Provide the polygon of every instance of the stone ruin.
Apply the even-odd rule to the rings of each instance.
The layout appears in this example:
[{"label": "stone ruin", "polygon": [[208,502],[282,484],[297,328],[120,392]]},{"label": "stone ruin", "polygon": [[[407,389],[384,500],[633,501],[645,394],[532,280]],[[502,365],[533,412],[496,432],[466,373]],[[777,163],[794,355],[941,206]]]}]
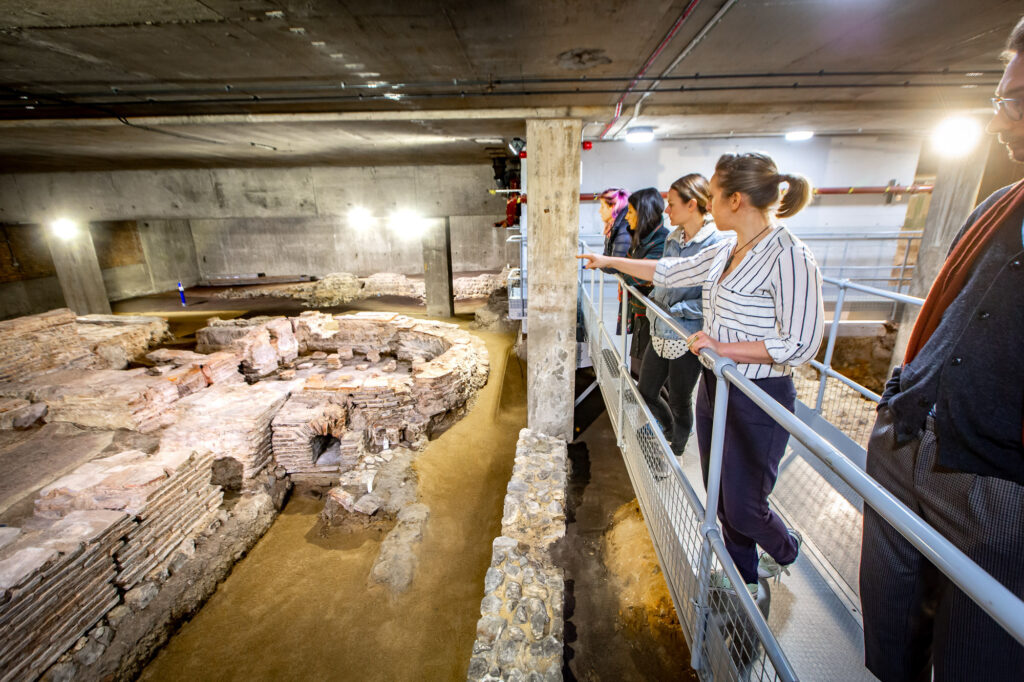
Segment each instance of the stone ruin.
[{"label": "stone ruin", "polygon": [[[243,299],[268,297],[298,300],[311,308],[338,306],[359,300],[383,296],[397,296],[425,301],[425,282],[421,279],[413,279],[398,273],[377,273],[361,278],[345,272],[329,274],[315,281],[284,285],[277,284],[255,285],[231,288],[215,293],[212,297],[222,299]],[[461,301],[485,298],[497,289],[506,286],[509,270],[506,266],[500,273],[484,273],[479,275],[453,278],[453,296],[456,301]]]},{"label": "stone ruin", "polygon": [[505,496],[500,535],[493,540],[491,564],[484,577],[484,593],[467,675],[469,682],[499,682],[503,680],[561,680],[564,633],[565,584],[563,572],[551,554],[555,544],[566,533],[566,495],[570,464],[565,441],[522,428],[517,444],[514,468]]},{"label": "stone ruin", "polygon": [[[107,369],[113,354],[97,352],[69,311],[56,311],[0,324],[0,363],[0,413],[20,414],[28,406],[43,420],[124,433],[148,434],[149,449],[114,449],[69,471],[35,493],[31,516],[19,520],[19,527],[0,527],[0,622],[10,634],[0,638],[0,679],[133,677],[181,619],[195,612],[228,571],[270,525],[294,481],[331,488],[326,497],[325,520],[385,514],[396,521],[367,580],[400,590],[408,586],[416,563],[410,546],[419,540],[430,511],[416,500],[413,452],[457,418],[489,375],[488,355],[482,341],[454,325],[384,312],[337,316],[308,312],[294,318],[215,319],[197,333],[197,352],[162,348],[144,356],[151,366],[125,370]],[[124,349],[150,344],[163,333],[145,321],[109,325],[129,328]],[[26,429],[25,418],[0,421]],[[232,506],[222,504],[227,491],[237,496]]]}]

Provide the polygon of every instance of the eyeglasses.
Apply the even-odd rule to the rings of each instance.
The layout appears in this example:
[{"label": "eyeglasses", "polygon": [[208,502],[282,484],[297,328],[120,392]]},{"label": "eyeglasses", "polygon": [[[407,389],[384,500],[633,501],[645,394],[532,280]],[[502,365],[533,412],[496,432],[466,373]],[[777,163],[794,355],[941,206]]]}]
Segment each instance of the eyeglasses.
[{"label": "eyeglasses", "polygon": [[1018,98],[993,97],[991,100],[993,107],[993,112],[997,115],[1001,112],[1005,113],[1010,120],[1015,122],[1021,121],[1024,116],[1024,99]]}]

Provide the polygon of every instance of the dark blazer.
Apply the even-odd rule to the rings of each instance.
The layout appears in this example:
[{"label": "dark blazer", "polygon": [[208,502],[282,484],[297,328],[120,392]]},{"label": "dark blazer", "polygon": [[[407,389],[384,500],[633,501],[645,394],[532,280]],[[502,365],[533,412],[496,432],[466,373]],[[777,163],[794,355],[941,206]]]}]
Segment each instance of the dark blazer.
[{"label": "dark blazer", "polygon": [[[605,240],[603,255],[614,257],[626,257],[628,253],[631,243],[631,234],[626,217],[628,210],[624,208],[615,219],[610,234]],[[610,274],[617,274],[618,270],[611,268],[602,268],[604,272]]]},{"label": "dark blazer", "polygon": [[[669,233],[666,227],[663,225],[650,234],[634,248],[629,251],[628,257],[634,259],[660,259],[664,253],[666,239]],[[622,275],[625,281],[647,295],[653,290],[653,284],[648,281],[638,279],[629,275]],[[637,302],[635,297],[630,296],[629,306],[631,315],[644,315],[647,307]]]},{"label": "dark blazer", "polygon": [[[977,261],[963,290],[945,312],[938,328],[913,361],[897,371],[887,384],[881,403],[890,405],[900,439],[915,438],[934,404],[939,465],[959,471],[1003,478],[1024,485],[1024,304],[1024,211],[1018,211],[999,230]],[[956,244],[970,225],[1011,187],[1002,188],[987,199],[973,212],[952,243]]]}]

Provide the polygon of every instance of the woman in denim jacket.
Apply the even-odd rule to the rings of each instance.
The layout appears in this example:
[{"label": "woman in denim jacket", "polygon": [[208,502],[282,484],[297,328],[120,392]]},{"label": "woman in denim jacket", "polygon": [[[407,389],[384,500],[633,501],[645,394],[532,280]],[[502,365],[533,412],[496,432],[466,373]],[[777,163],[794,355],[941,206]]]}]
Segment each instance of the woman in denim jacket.
[{"label": "woman in denim jacket", "polygon": [[[674,453],[681,456],[693,423],[692,396],[700,371],[700,362],[696,355],[689,353],[684,339],[674,332],[665,321],[652,314],[650,318],[652,339],[643,356],[638,385],[639,390],[669,439]],[[667,214],[670,222],[676,229],[666,238],[664,258],[690,257],[726,237],[715,228],[708,210],[709,189],[707,180],[701,175],[694,173],[682,177],[675,181],[668,192]],[[702,302],[702,286],[687,287],[655,287],[649,298],[671,314],[689,336],[703,327]],[[668,380],[668,402],[659,394]]]}]

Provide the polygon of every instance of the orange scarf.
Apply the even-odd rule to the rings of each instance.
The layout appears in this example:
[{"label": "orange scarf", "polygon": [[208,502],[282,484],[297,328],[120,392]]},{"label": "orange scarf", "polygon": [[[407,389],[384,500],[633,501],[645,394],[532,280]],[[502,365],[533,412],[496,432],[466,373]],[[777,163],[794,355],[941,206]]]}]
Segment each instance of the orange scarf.
[{"label": "orange scarf", "polygon": [[967,229],[945,261],[930,289],[911,333],[904,358],[904,364],[910,363],[938,326],[946,309],[959,294],[971,271],[972,265],[998,230],[1018,208],[1024,205],[1024,181],[1020,181],[998,200]]}]

